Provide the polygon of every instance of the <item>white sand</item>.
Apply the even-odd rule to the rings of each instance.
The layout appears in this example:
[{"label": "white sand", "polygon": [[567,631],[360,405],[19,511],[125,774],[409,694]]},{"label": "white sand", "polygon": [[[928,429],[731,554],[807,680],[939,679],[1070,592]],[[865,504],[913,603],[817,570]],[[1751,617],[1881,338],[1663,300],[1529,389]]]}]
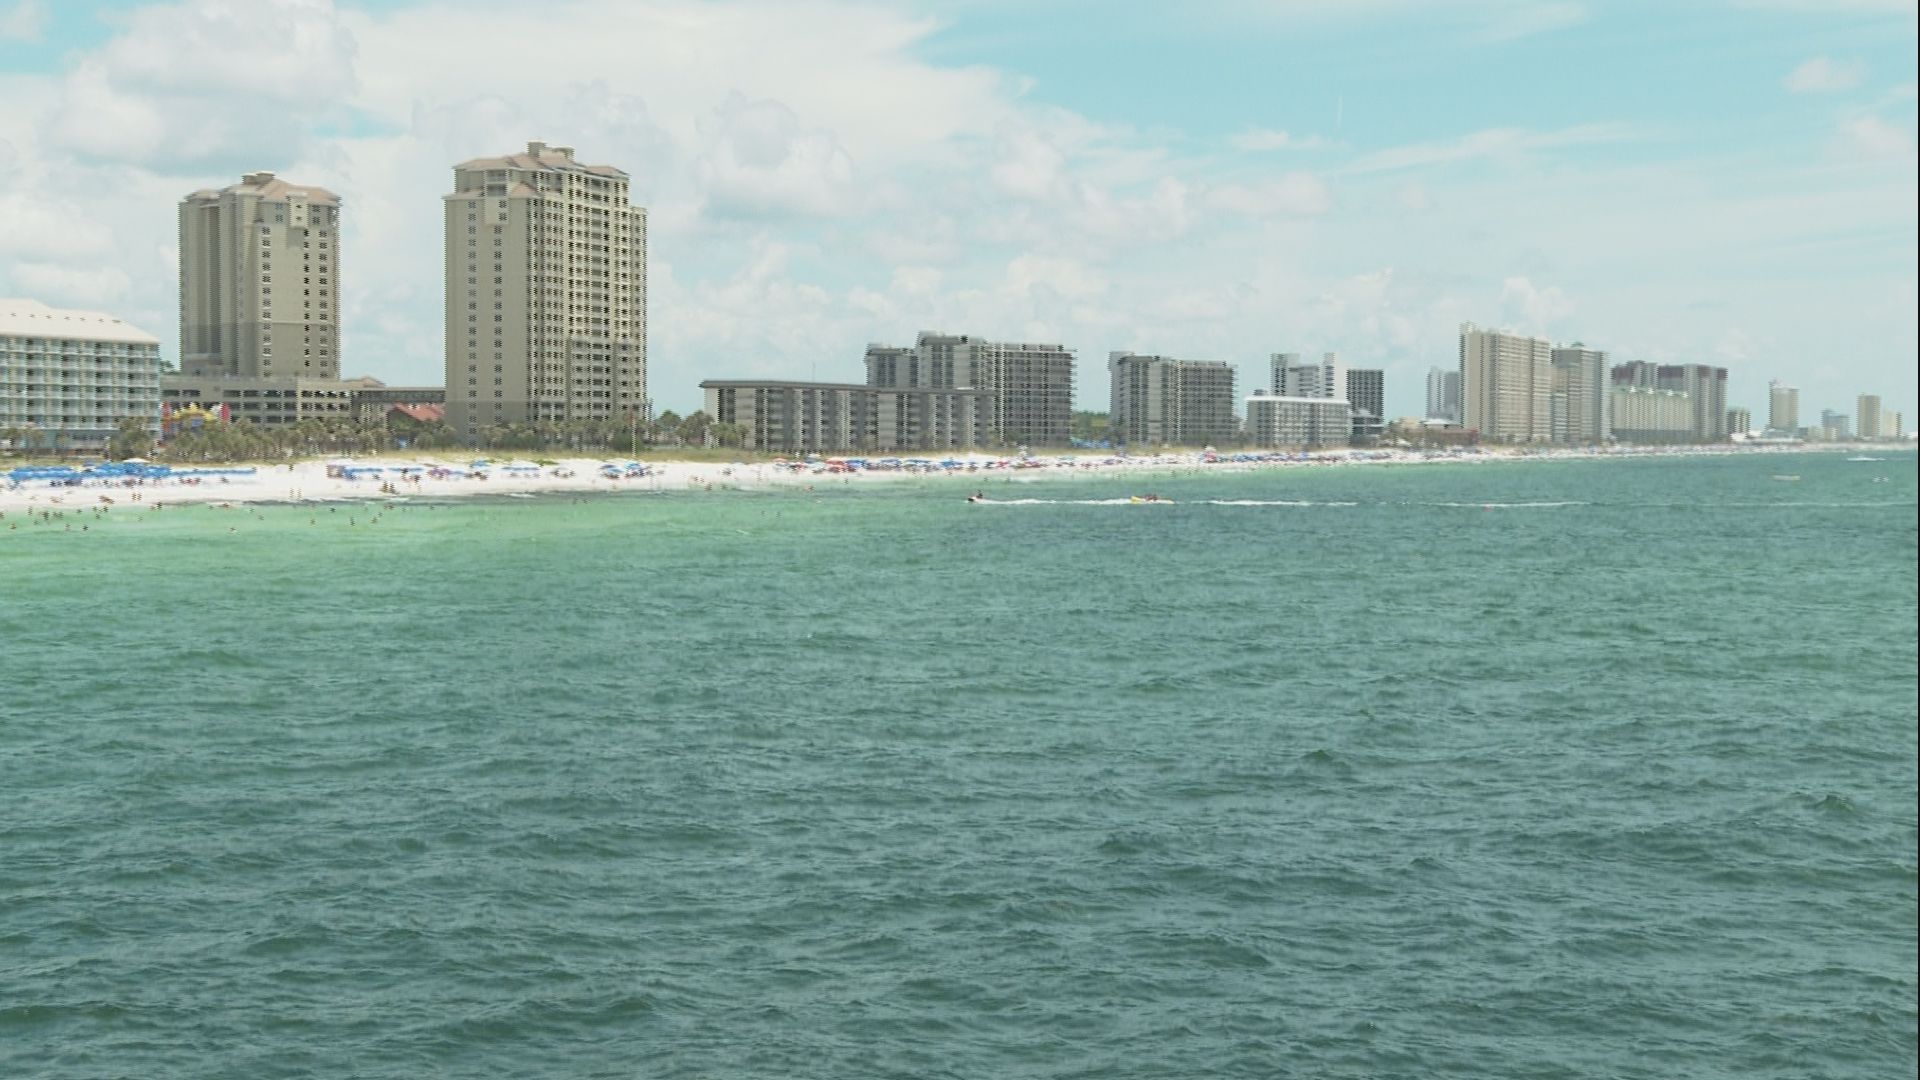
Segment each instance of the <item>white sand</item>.
[{"label": "white sand", "polygon": [[[695,492],[811,486],[816,489],[868,483],[931,482],[983,489],[1006,483],[1101,476],[1147,478],[1256,470],[1326,467],[1357,464],[1414,464],[1436,461],[1482,463],[1598,457],[1742,453],[1813,449],[1800,447],[1687,447],[1596,452],[1569,450],[1532,451],[1490,450],[1462,455],[1397,450],[1341,451],[1271,462],[1207,462],[1197,453],[1115,459],[1096,453],[1041,456],[1038,467],[1000,468],[1008,459],[978,455],[952,455],[968,467],[922,471],[857,470],[843,473],[788,468],[762,463],[648,462],[645,477],[609,479],[602,476],[603,459],[572,459],[541,467],[536,475],[514,475],[495,467],[488,478],[402,479],[390,472],[387,479],[329,477],[326,462],[317,460],[257,468],[252,476],[204,477],[194,484],[171,480],[87,480],[81,487],[54,486],[42,480],[9,485],[0,470],[0,512],[92,507],[104,503],[160,504],[325,501],[374,501],[397,498],[440,499],[477,496],[607,493],[631,491]],[[351,461],[355,467],[433,465],[465,468],[470,458],[380,456]]]}]

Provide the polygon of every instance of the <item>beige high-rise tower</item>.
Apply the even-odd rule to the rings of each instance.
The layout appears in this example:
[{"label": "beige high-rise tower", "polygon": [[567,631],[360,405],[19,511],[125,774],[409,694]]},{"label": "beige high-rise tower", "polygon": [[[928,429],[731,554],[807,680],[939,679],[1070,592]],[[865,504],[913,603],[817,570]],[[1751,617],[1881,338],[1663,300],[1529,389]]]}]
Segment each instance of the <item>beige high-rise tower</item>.
[{"label": "beige high-rise tower", "polygon": [[246,174],[240,183],[217,191],[206,189],[187,195],[179,205],[180,349],[182,372],[186,376],[255,378],[276,377],[335,379],[339,371],[340,200],[323,188],[291,184],[266,171]]},{"label": "beige high-rise tower", "polygon": [[1468,322],[1460,328],[1460,357],[1465,427],[1476,430],[1489,440],[1508,443],[1547,442],[1552,436],[1552,347],[1547,340],[1480,328]]},{"label": "beige high-rise tower", "polygon": [[455,166],[455,192],[445,197],[445,362],[448,422],[464,439],[478,440],[490,426],[520,423],[645,420],[649,411],[646,384],[646,210],[628,204],[628,175],[613,166],[578,164],[571,148],[529,142],[526,153],[472,160]]}]

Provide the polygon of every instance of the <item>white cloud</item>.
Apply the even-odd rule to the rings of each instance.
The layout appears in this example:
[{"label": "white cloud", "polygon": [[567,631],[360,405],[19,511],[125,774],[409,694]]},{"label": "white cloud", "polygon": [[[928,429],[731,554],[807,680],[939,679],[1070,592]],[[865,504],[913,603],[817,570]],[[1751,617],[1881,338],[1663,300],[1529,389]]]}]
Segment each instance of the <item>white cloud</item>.
[{"label": "white cloud", "polygon": [[1858,61],[1837,62],[1825,56],[1818,56],[1801,63],[1788,74],[1783,83],[1786,89],[1795,93],[1844,91],[1858,86],[1864,78],[1864,65]]},{"label": "white cloud", "polygon": [[1017,293],[1031,294],[1037,289],[1048,290],[1063,297],[1082,298],[1096,296],[1107,291],[1109,284],[1108,280],[1074,259],[1024,253],[1010,261],[1007,267],[1006,280],[1009,287]]},{"label": "white cloud", "polygon": [[1622,142],[1633,137],[1633,129],[1621,124],[1602,123],[1579,125],[1555,131],[1537,132],[1511,128],[1485,129],[1453,140],[1404,145],[1364,154],[1351,168],[1356,172],[1372,172],[1446,164],[1475,159],[1511,157],[1544,150]]},{"label": "white cloud", "polygon": [[116,266],[76,267],[37,262],[21,262],[14,265],[11,278],[20,294],[42,299],[56,306],[65,305],[89,309],[110,309],[126,296],[132,284],[131,276]]},{"label": "white cloud", "polygon": [[1891,159],[1912,158],[1915,153],[1915,138],[1910,131],[1872,115],[1861,115],[1843,121],[1840,127],[1840,136],[1842,147],[1853,154],[1872,159]]},{"label": "white cloud", "polygon": [[1434,202],[1430,193],[1425,186],[1411,181],[1400,186],[1396,194],[1397,201],[1401,208],[1416,212],[1429,210],[1434,207]]},{"label": "white cloud", "polygon": [[1308,216],[1326,213],[1333,204],[1325,184],[1315,175],[1305,172],[1291,172],[1274,179],[1247,184],[1231,184],[1208,190],[1205,200],[1211,207],[1232,213],[1258,217],[1274,215],[1293,215]]},{"label": "white cloud", "polygon": [[710,205],[718,214],[754,217],[772,215],[835,215],[850,209],[854,171],[853,160],[828,131],[804,128],[794,111],[778,101],[751,101],[734,93],[701,124],[707,139],[706,151],[696,163],[696,174]]},{"label": "white cloud", "polygon": [[126,18],[124,31],[93,52],[84,55],[64,80],[61,100],[47,126],[48,140],[90,159],[162,167],[245,167],[245,162],[288,157],[298,152],[313,126],[343,112],[340,105],[354,90],[354,43],[329,0],[192,0],[183,4],[135,8]]},{"label": "white cloud", "polygon": [[1037,131],[1024,130],[1007,133],[1002,137],[996,160],[989,173],[993,181],[1003,192],[1018,198],[1038,201],[1058,197],[1065,187],[1065,154]]},{"label": "white cloud", "polygon": [[46,24],[46,11],[44,0],[18,0],[9,8],[0,12],[0,41],[38,42]]},{"label": "white cloud", "polygon": [[1574,26],[1586,21],[1588,13],[1584,5],[1570,2],[1516,4],[1503,10],[1490,11],[1476,36],[1481,40],[1492,43],[1505,43]]},{"label": "white cloud", "polygon": [[53,196],[17,192],[0,192],[0,254],[31,260],[66,262],[94,261],[109,254],[112,247],[111,231],[95,219],[80,204]]},{"label": "white cloud", "polygon": [[1237,149],[1252,152],[1287,150],[1309,150],[1318,149],[1328,145],[1326,140],[1317,135],[1297,136],[1285,131],[1256,128],[1251,128],[1231,136],[1229,143]]},{"label": "white cloud", "polygon": [[1536,333],[1551,333],[1573,312],[1574,306],[1558,286],[1536,287],[1526,276],[1507,277],[1503,283],[1500,300],[1504,319]]}]

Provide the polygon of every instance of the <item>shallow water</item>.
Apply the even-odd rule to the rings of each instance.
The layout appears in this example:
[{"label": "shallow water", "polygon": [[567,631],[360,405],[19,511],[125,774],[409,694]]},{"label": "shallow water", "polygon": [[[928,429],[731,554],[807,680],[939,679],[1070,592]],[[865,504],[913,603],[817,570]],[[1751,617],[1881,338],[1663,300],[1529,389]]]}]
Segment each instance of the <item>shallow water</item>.
[{"label": "shallow water", "polygon": [[1775,1077],[1912,1075],[1916,1061],[1916,472],[1910,454],[1862,464],[1834,455],[1342,469],[978,485],[996,502],[969,506],[954,483],[465,503],[91,512],[0,533],[0,1030],[0,1076],[28,1076]]}]

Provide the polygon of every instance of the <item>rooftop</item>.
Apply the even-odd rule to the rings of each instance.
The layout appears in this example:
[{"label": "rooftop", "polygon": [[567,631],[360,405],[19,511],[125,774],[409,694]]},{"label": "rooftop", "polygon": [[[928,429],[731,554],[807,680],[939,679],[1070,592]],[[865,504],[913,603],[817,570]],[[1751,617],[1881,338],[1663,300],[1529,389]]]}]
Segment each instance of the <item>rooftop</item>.
[{"label": "rooftop", "polygon": [[127,324],[115,317],[102,313],[52,308],[37,300],[23,299],[0,299],[0,336],[35,337],[52,337],[158,346],[159,339]]},{"label": "rooftop", "polygon": [[628,174],[616,167],[605,165],[582,165],[575,160],[575,152],[572,147],[549,146],[543,142],[530,141],[525,153],[473,159],[456,165],[456,170],[517,169],[529,170],[542,169],[581,172],[596,176],[626,178]]},{"label": "rooftop", "polygon": [[313,204],[337,205],[340,199],[335,193],[320,187],[294,184],[279,178],[269,170],[244,174],[240,182],[223,189],[201,189],[186,196],[190,200],[212,200],[229,193],[249,195],[275,201],[284,201],[290,197],[298,197]]}]

